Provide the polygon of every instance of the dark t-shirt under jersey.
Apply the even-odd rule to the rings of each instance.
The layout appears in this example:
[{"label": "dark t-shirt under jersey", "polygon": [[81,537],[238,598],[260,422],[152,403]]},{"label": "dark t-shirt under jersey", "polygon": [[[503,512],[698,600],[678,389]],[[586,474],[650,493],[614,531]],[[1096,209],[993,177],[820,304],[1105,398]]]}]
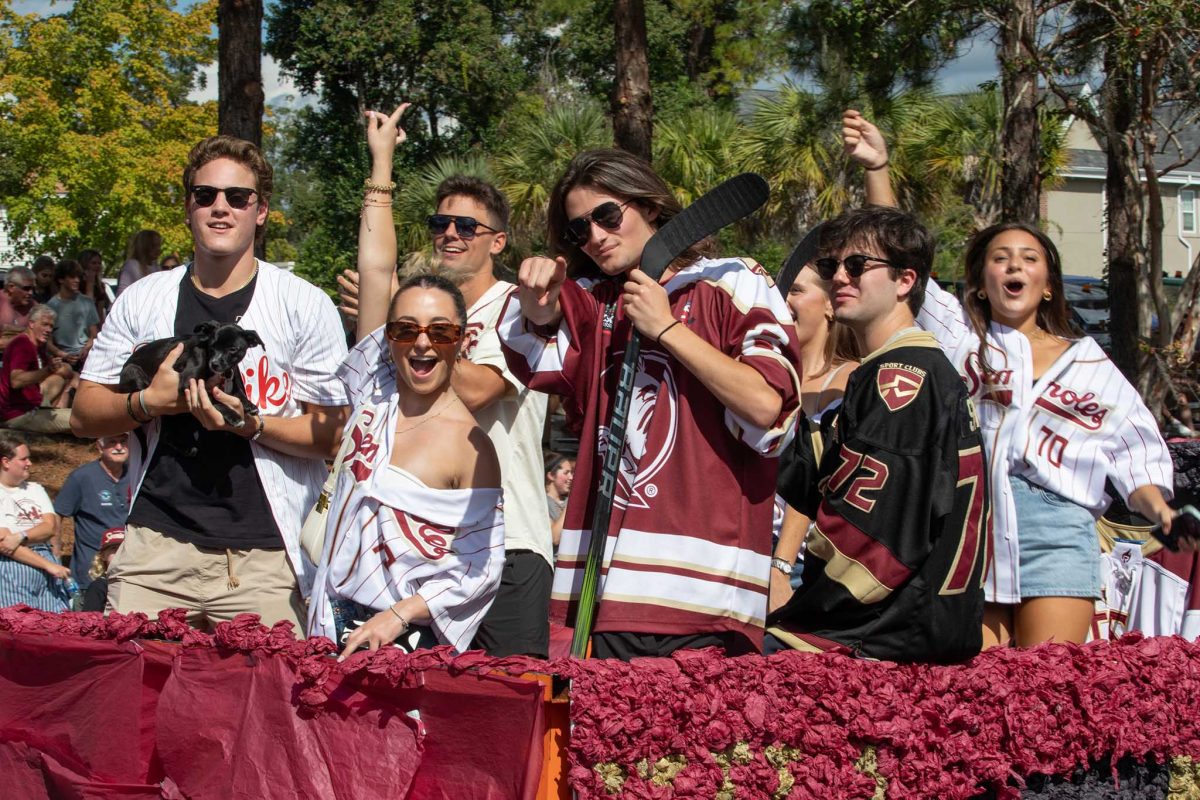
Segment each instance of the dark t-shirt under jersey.
[{"label": "dark t-shirt under jersey", "polygon": [[[159,441],[128,519],[130,524],[144,526],[201,547],[243,549],[283,548],[284,544],[256,469],[249,441],[236,433],[205,430],[190,413],[163,417]],[[198,291],[189,277],[181,282],[174,335],[189,336],[198,323],[213,320],[223,323],[237,322],[248,308],[256,286],[256,278],[243,288],[225,297],[215,298]],[[240,373],[234,379],[241,383]]]}]

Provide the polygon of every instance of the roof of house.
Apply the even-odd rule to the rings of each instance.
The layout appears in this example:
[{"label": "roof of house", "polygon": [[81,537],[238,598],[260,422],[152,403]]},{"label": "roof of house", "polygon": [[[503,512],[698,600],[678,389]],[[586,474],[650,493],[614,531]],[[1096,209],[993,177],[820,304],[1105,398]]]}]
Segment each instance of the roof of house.
[{"label": "roof of house", "polygon": [[[1175,137],[1179,146],[1164,137],[1160,128],[1159,150],[1154,157],[1155,166],[1160,171],[1178,162],[1180,147],[1187,158],[1200,152],[1200,121],[1193,121],[1176,132]],[[1071,158],[1065,171],[1077,177],[1094,177],[1103,179],[1106,169],[1106,153],[1101,149],[1088,149],[1072,148],[1067,151]],[[1196,156],[1185,166],[1175,168],[1168,176],[1178,179],[1200,175],[1200,156]],[[1154,114],[1164,127],[1178,127],[1179,111],[1172,107],[1160,107]]]}]

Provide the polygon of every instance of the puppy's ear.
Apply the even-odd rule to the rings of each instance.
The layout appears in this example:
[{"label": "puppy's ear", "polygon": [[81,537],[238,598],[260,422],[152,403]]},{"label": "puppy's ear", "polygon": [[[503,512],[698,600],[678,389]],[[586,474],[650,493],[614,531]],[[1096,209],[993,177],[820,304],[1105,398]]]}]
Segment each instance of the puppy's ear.
[{"label": "puppy's ear", "polygon": [[214,337],[215,333],[220,326],[216,321],[208,321],[197,324],[192,333],[206,341],[211,341]]},{"label": "puppy's ear", "polygon": [[265,348],[265,344],[254,330],[246,330],[243,332],[248,349],[256,346]]}]

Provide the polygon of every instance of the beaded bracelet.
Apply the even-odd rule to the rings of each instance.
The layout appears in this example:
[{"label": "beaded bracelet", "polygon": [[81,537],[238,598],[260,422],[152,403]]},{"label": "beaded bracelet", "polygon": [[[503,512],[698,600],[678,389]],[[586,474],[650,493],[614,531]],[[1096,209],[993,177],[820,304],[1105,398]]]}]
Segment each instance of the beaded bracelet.
[{"label": "beaded bracelet", "polygon": [[394,181],[384,184],[373,183],[369,178],[364,181],[364,188],[367,193],[377,193],[391,195],[394,191],[397,185]]}]

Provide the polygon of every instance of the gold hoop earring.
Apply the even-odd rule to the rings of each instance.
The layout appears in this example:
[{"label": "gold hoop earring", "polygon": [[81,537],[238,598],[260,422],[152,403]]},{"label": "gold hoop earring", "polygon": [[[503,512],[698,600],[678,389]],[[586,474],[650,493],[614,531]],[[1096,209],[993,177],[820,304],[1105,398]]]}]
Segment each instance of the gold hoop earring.
[{"label": "gold hoop earring", "polygon": [[1043,291],[1042,297],[1044,302],[1049,302],[1052,298],[1052,292],[1048,289]]},{"label": "gold hoop earring", "polygon": [[987,299],[987,295],[985,290],[981,288],[981,289],[977,290],[976,295],[977,298],[982,301]]}]

